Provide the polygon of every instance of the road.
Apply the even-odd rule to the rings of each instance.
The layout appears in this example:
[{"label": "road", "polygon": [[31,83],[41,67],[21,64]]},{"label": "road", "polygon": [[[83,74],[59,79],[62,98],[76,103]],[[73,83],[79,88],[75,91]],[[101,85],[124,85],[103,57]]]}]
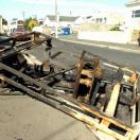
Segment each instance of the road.
[{"label": "road", "polygon": [[[102,57],[114,62],[115,62],[122,65],[128,66],[133,68],[134,66],[139,72],[140,70],[140,54],[128,52],[126,50],[126,52],[118,50],[114,50],[109,48],[102,48],[95,46],[91,46],[79,44],[73,43],[68,43],[64,41],[58,40],[54,40],[53,41],[52,40],[54,47],[59,48],[59,50],[65,51],[69,53],[70,55],[68,56],[72,56],[72,52],[73,53],[77,55],[81,55],[79,54],[84,50],[88,51],[97,55],[102,56]],[[72,57],[68,59],[73,59]]]},{"label": "road", "polygon": [[27,96],[20,95],[18,96],[0,96],[0,139],[3,140],[96,140],[92,132],[89,131],[84,124],[74,119],[55,109],[51,108],[51,107],[33,99]]}]

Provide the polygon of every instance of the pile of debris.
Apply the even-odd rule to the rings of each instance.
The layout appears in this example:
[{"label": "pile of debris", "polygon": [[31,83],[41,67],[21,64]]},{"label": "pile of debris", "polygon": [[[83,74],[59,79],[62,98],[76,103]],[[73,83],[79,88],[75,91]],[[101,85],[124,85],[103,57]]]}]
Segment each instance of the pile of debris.
[{"label": "pile of debris", "polygon": [[[82,52],[81,56],[76,58],[78,62],[68,67],[62,62],[57,60],[56,58],[63,53],[66,53],[61,51],[53,52],[52,41],[51,43],[52,37],[37,32],[33,32],[28,34],[22,35],[15,37],[4,38],[0,39],[0,85],[1,89],[8,89],[22,92],[59,110],[83,122],[96,134],[99,139],[124,140],[134,140],[138,139],[140,132],[140,123],[139,125],[140,117],[140,76],[138,72],[129,68],[115,64],[109,61],[98,56],[85,51]],[[45,56],[46,60],[39,60],[36,54],[40,53],[40,59]],[[24,40],[25,36],[29,40]]]}]

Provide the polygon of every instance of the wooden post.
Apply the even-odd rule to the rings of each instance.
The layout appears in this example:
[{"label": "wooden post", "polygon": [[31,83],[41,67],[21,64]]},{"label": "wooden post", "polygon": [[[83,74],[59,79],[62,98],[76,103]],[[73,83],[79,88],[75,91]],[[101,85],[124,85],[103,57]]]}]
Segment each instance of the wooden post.
[{"label": "wooden post", "polygon": [[134,125],[136,122],[136,105],[132,105],[134,106],[131,106],[132,114],[131,125]]}]

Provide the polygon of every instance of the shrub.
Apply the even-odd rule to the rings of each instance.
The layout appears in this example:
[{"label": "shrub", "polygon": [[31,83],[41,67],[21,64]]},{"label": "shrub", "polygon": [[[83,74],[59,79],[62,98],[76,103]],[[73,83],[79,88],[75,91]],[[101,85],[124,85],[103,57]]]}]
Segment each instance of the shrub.
[{"label": "shrub", "polygon": [[111,31],[120,31],[120,24],[117,24],[113,26],[110,30]]}]

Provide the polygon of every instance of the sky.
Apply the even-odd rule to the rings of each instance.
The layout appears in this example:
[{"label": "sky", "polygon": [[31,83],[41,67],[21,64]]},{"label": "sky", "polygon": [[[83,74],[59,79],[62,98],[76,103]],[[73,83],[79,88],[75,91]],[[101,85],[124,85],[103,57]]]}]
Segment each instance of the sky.
[{"label": "sky", "polygon": [[[27,18],[33,16],[37,16],[37,18],[43,18],[47,15],[51,15],[55,13],[54,10],[55,12],[54,4],[55,6],[55,0],[0,0],[0,15],[7,19],[18,18],[22,19],[23,17]],[[70,15],[74,16],[85,15],[93,15],[91,14],[102,10],[106,10],[123,9],[128,1],[129,0],[57,0],[58,2],[58,10],[60,15],[65,15],[69,16]]]}]

